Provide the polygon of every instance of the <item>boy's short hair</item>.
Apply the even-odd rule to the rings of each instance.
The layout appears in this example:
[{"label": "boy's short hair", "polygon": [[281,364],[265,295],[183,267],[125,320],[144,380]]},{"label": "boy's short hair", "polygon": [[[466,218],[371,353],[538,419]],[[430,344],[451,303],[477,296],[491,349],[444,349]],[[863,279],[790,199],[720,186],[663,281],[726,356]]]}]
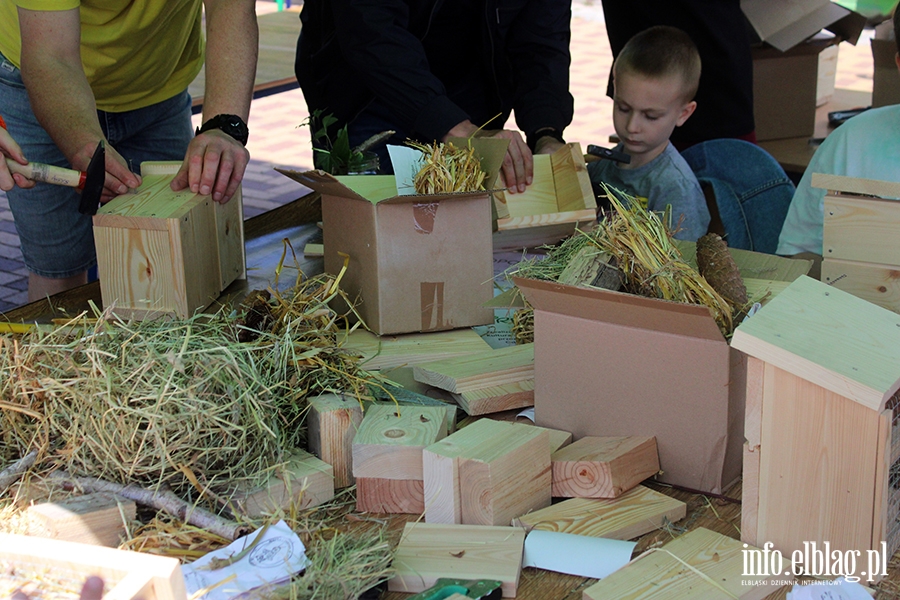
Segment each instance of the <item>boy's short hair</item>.
[{"label": "boy's short hair", "polygon": [[679,76],[684,82],[686,103],[693,99],[698,89],[701,70],[701,62],[698,50],[688,34],[678,28],[667,26],[654,26],[635,35],[623,47],[614,64],[614,73],[625,70],[647,77],[662,77],[674,75]]}]

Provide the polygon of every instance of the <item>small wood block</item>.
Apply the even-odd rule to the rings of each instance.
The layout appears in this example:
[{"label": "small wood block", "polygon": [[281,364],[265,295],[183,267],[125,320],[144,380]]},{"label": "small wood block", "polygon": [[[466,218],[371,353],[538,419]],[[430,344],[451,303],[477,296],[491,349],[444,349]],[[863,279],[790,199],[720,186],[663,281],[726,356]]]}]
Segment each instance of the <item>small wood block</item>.
[{"label": "small wood block", "polygon": [[479,415],[499,412],[507,410],[524,408],[534,406],[534,378],[527,380],[472,390],[458,394],[452,394],[453,398],[468,415]]},{"label": "small wood block", "polygon": [[105,591],[104,598],[142,598],[146,600],[186,600],[187,596],[180,563],[177,558],[158,556],[60,540],[9,534],[0,534],[0,562],[22,574],[31,573],[79,582],[78,587],[88,576],[97,575],[104,579]]},{"label": "small wood block", "polygon": [[[524,425],[535,426],[531,420],[524,416],[520,417],[521,409],[514,409],[495,413],[491,413],[484,416],[484,418],[506,422],[513,422]],[[550,442],[551,454],[563,447],[569,445],[573,440],[573,436],[571,432],[548,428],[538,427],[548,432]],[[480,418],[468,417],[461,422],[460,427]]]},{"label": "small wood block", "polygon": [[[655,598],[670,600],[718,600],[731,597],[743,600],[760,600],[781,587],[779,583],[793,578],[779,574],[771,578],[743,574],[743,543],[701,527],[668,543],[660,549],[650,550],[584,591],[583,600],[641,600]],[[779,585],[772,583],[772,578],[778,581]],[[750,546],[749,550],[758,550]]]},{"label": "small wood block", "polygon": [[655,437],[626,436],[622,437],[585,437],[554,453],[552,457],[552,496],[557,497],[606,498],[615,498],[659,471],[659,462]]},{"label": "small wood block", "polygon": [[359,401],[353,398],[347,398],[333,394],[323,394],[309,400],[309,411],[307,419],[308,435],[308,449],[322,460],[334,468],[334,487],[339,489],[354,484],[352,469],[352,446],[354,438],[363,418],[363,411]]},{"label": "small wood block", "polygon": [[425,509],[423,480],[402,480],[360,477],[357,481],[357,511],[361,512],[413,514],[423,514]]},{"label": "small wood block", "polygon": [[531,510],[548,506],[550,502],[549,434],[542,428],[487,419],[480,419],[424,450],[423,463],[425,489],[426,521],[430,523],[459,523],[485,525],[507,524],[513,518]]},{"label": "small wood block", "polygon": [[406,523],[403,535],[395,553],[393,564],[396,574],[388,583],[389,591],[413,593],[425,591],[433,586],[439,577],[476,580],[483,579],[502,581],[502,597],[515,597],[521,571],[521,565],[524,548],[525,531],[519,528],[454,525],[439,525],[424,523]]},{"label": "small wood block", "polygon": [[319,257],[324,257],[324,244],[320,243],[307,243],[304,247],[304,256],[308,258]]},{"label": "small wood block", "polygon": [[272,472],[267,483],[251,491],[238,490],[231,495],[230,504],[234,512],[253,518],[273,514],[281,510],[290,508],[294,502],[297,509],[314,507],[331,500],[334,496],[333,467],[309,453],[301,450],[294,450],[286,459],[286,463]]},{"label": "small wood block", "polygon": [[448,410],[443,407],[417,406],[386,404],[376,404],[368,408],[353,442],[353,473],[355,477],[406,480],[423,480],[422,461],[422,450],[446,436]]},{"label": "small wood block", "polygon": [[686,503],[643,486],[638,486],[615,499],[600,499],[572,498],[514,519],[512,524],[530,531],[534,529],[621,540],[630,540],[662,527],[667,522],[673,523],[686,516]]},{"label": "small wood block", "polygon": [[358,329],[349,334],[344,345],[345,349],[359,352],[363,357],[361,365],[368,370],[379,370],[423,363],[489,350],[490,346],[471,327],[453,330],[437,332],[378,336],[362,329]]},{"label": "small wood block", "polygon": [[417,365],[413,368],[415,380],[458,394],[484,388],[534,379],[534,344],[523,344]]},{"label": "small wood block", "polygon": [[126,531],[126,522],[135,519],[136,507],[133,501],[107,493],[94,493],[59,502],[49,502],[32,505],[26,511],[29,523],[29,535],[111,547],[117,547]]}]

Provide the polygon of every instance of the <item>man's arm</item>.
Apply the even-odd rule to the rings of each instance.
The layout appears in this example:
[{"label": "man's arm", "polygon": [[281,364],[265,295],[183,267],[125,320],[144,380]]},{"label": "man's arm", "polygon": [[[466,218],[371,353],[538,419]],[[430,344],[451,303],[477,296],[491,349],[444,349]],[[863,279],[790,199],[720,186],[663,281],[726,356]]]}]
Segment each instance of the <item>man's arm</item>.
[{"label": "man's arm", "polygon": [[[80,22],[79,9],[59,11],[32,11],[18,7],[22,43],[21,72],[36,117],[75,169],[86,170],[97,144],[106,140],[97,117],[95,100],[81,63],[80,46]],[[107,144],[105,200],[139,185],[140,179],[128,170],[125,161]]]},{"label": "man's arm", "polygon": [[[246,122],[248,118],[257,63],[258,45],[258,29],[255,11],[255,3],[251,0],[205,0],[207,36],[206,55],[206,77],[203,112],[204,122],[219,114],[237,115]],[[249,153],[240,142],[220,130],[213,129],[196,136],[190,143],[183,165],[172,183],[172,189],[177,190],[189,187],[193,192],[206,195],[211,193],[215,201],[225,203],[232,197],[241,181],[249,159]]]}]

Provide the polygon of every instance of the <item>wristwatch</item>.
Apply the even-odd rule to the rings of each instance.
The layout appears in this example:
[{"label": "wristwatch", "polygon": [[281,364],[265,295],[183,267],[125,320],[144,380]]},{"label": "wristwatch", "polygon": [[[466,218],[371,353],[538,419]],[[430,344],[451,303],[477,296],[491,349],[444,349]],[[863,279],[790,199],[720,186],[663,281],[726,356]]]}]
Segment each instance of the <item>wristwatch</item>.
[{"label": "wristwatch", "polygon": [[222,131],[236,140],[246,147],[249,135],[249,130],[247,125],[242,118],[236,115],[226,114],[220,114],[211,118],[204,123],[196,131],[196,136],[204,132],[217,129]]}]

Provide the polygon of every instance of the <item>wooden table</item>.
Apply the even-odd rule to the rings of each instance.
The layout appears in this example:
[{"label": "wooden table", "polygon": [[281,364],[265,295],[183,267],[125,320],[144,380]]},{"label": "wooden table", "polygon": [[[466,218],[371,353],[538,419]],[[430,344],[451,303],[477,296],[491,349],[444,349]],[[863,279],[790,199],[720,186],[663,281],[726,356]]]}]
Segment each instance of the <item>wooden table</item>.
[{"label": "wooden table", "polygon": [[[796,137],[777,140],[759,142],[759,146],[766,150],[781,164],[785,171],[803,174],[819,144],[810,143],[810,137]],[[866,107],[870,106],[872,96],[870,92],[841,89],[836,89],[832,100],[823,105],[816,110],[815,129],[812,140],[823,139],[833,130],[828,124],[828,112]]]},{"label": "wooden table", "polygon": [[[253,99],[299,87],[294,70],[296,48],[301,26],[299,18],[300,7],[258,16],[259,34],[259,51],[256,75],[254,83]],[[195,114],[201,112],[205,89],[205,65],[196,78],[189,86],[189,92],[193,100],[193,110]]]}]

